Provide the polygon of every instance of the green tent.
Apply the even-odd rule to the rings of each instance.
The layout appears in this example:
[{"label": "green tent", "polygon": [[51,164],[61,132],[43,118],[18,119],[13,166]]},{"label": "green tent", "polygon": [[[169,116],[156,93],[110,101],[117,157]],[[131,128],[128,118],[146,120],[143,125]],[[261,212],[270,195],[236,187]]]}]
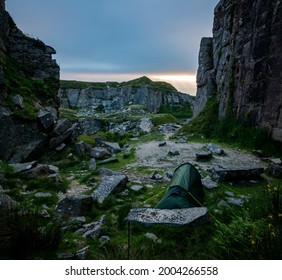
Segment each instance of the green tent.
[{"label": "green tent", "polygon": [[203,186],[201,180],[201,176],[197,169],[194,166],[187,162],[177,167],[175,170],[167,191],[163,197],[159,202],[155,208],[162,209],[177,209],[195,207],[200,207],[204,197],[204,193]]}]

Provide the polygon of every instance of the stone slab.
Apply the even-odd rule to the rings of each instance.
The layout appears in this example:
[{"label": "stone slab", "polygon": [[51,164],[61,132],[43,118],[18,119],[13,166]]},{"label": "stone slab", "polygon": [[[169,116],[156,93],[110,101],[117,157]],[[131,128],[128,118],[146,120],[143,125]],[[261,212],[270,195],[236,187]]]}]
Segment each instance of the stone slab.
[{"label": "stone slab", "polygon": [[131,222],[139,223],[148,225],[149,224],[162,224],[169,225],[184,226],[188,225],[197,220],[204,219],[207,215],[208,209],[204,207],[192,207],[194,208],[174,209],[166,209],[144,208],[139,208],[131,209],[127,217],[126,216],[126,221]]},{"label": "stone slab", "polygon": [[260,167],[234,167],[230,168],[213,168],[213,177],[216,179],[223,181],[229,181],[244,180],[248,180],[259,177],[264,171],[264,168]]}]

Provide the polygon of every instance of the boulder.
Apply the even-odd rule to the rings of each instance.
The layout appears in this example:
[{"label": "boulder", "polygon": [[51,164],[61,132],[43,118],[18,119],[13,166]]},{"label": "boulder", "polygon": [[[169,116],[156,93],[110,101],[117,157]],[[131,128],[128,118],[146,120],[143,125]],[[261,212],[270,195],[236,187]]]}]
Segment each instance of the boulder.
[{"label": "boulder", "polygon": [[144,187],[145,186],[139,185],[134,185],[130,187],[130,189],[137,192],[138,191],[142,190]]},{"label": "boulder", "polygon": [[154,224],[160,224],[180,226],[186,226],[196,221],[202,220],[207,218],[208,209],[203,207],[193,207],[195,208],[175,209],[165,209],[145,208],[141,208],[131,209],[127,217],[126,216],[126,221],[130,222],[139,223],[147,225]]},{"label": "boulder", "polygon": [[[75,143],[74,149],[76,153],[77,154],[82,157],[84,157],[88,155],[89,155],[90,152],[92,147],[91,145],[86,143],[82,141]],[[92,157],[92,154],[91,155]]]},{"label": "boulder", "polygon": [[100,174],[100,175],[105,176],[119,175],[123,175],[122,174],[121,172],[114,171],[110,169],[106,168],[99,168],[98,170]]},{"label": "boulder", "polygon": [[267,174],[268,174],[276,178],[282,179],[282,165],[274,163],[271,163],[267,168],[266,170]]},{"label": "boulder", "polygon": [[202,179],[202,184],[203,184],[205,188],[210,189],[218,188],[218,184],[212,180],[210,179],[212,178],[206,177]]},{"label": "boulder", "polygon": [[54,129],[52,133],[54,136],[58,136],[65,132],[66,131],[70,128],[71,128],[72,124],[72,122],[68,119],[61,119],[59,120],[58,120]]},{"label": "boulder", "polygon": [[17,94],[18,95],[16,95],[12,97],[12,100],[16,107],[20,109],[24,109],[25,108],[24,104],[24,100],[22,96]]},{"label": "boulder", "polygon": [[212,158],[212,154],[211,152],[199,151],[201,152],[197,152],[196,155],[196,160],[201,161],[207,161],[211,159]]},{"label": "boulder", "polygon": [[17,207],[18,203],[9,196],[10,195],[0,193],[0,210],[9,210],[14,208]]},{"label": "boulder", "polygon": [[43,130],[47,132],[53,129],[54,123],[54,119],[51,113],[49,112],[40,110],[40,112],[38,114],[37,119],[40,125],[43,129]]},{"label": "boulder", "polygon": [[118,160],[115,156],[101,161],[100,160],[99,164],[105,164],[118,162]]},{"label": "boulder", "polygon": [[31,168],[35,168],[38,164],[38,162],[37,161],[33,161],[31,162],[24,163],[20,163],[8,164],[15,170],[13,171],[17,173],[27,171],[33,169]]},{"label": "boulder", "polygon": [[96,168],[96,162],[95,158],[91,158],[89,162],[89,170],[94,171]]},{"label": "boulder", "polygon": [[107,218],[104,214],[103,217],[102,215],[98,221],[95,221],[88,224],[83,225],[83,227],[75,232],[78,234],[83,235],[83,237],[88,238],[96,239],[97,238],[101,235],[103,227],[104,227],[107,221]]},{"label": "boulder", "polygon": [[120,145],[116,142],[111,142],[105,141],[97,137],[96,140],[96,146],[98,147],[102,147],[107,149],[111,154],[116,153],[121,151]]},{"label": "boulder", "polygon": [[72,217],[81,216],[85,216],[92,208],[92,200],[93,202],[92,196],[86,195],[78,195],[76,196],[68,196],[63,199],[58,203],[56,211],[58,215],[63,216]]},{"label": "boulder", "polygon": [[264,172],[264,168],[260,167],[234,167],[230,168],[213,168],[212,173],[213,171],[213,177],[216,179],[223,181],[231,181],[246,180],[250,180],[258,177]]},{"label": "boulder", "polygon": [[150,133],[152,129],[154,126],[151,120],[152,119],[147,118],[143,118],[137,123],[137,127],[143,132]]},{"label": "boulder", "polygon": [[166,145],[167,144],[166,141],[163,141],[159,143],[158,146],[161,147]]},{"label": "boulder", "polygon": [[224,150],[222,149],[217,145],[209,143],[209,144],[206,145],[206,149],[212,153],[212,154],[219,155],[224,155]]},{"label": "boulder", "polygon": [[103,179],[101,183],[93,193],[92,195],[93,199],[99,201],[97,202],[102,203],[110,194],[114,194],[118,193],[122,191],[126,188],[126,184],[128,180],[128,178],[124,175],[114,175],[110,176],[107,176],[103,177]]},{"label": "boulder", "polygon": [[103,158],[107,157],[111,156],[111,153],[105,148],[99,147],[95,147],[90,150],[90,156],[96,159],[105,159]]}]

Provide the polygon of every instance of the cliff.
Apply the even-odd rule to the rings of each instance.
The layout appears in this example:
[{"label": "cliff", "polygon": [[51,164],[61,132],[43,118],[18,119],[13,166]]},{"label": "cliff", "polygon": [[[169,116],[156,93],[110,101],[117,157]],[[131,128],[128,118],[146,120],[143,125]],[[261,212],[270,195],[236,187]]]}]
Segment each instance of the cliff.
[{"label": "cliff", "polygon": [[62,107],[67,108],[87,109],[99,112],[107,113],[121,112],[129,105],[142,105],[150,112],[155,113],[159,112],[161,106],[178,107],[184,106],[188,104],[191,106],[194,100],[190,95],[178,92],[173,86],[164,82],[154,82],[146,77],[142,77],[128,82],[120,83],[84,83],[85,87],[79,87],[73,83],[63,81],[59,91],[59,95]]},{"label": "cliff", "polygon": [[214,13],[213,38],[203,38],[201,44],[199,55],[199,65],[197,79],[197,91],[194,115],[197,116],[211,97],[216,96],[218,103],[218,111],[219,117],[223,117],[232,112],[236,118],[243,119],[253,126],[258,126],[266,128],[273,139],[282,142],[282,73],[281,69],[282,61],[282,0],[221,0],[216,7]]},{"label": "cliff", "polygon": [[[55,60],[52,59],[52,54],[55,54],[55,50],[48,46],[38,39],[30,38],[22,33],[17,27],[13,20],[5,9],[4,1],[1,1],[0,16],[0,159],[16,162],[24,161],[38,156],[45,148],[48,143],[48,134],[52,129],[53,124],[57,117],[57,111],[59,104],[57,93],[59,86],[59,67]],[[42,123],[44,117],[46,122]]]}]

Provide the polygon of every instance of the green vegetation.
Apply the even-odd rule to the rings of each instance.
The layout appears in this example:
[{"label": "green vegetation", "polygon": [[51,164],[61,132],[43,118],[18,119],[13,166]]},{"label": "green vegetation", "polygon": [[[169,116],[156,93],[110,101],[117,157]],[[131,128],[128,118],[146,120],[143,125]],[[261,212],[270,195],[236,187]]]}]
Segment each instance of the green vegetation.
[{"label": "green vegetation", "polygon": [[[2,104],[7,106],[14,110],[13,113],[16,117],[28,119],[35,119],[37,116],[38,110],[34,104],[37,100],[54,103],[57,95],[56,81],[52,78],[47,78],[40,80],[32,79],[35,72],[34,68],[26,64],[21,63],[21,64],[10,58],[5,58],[4,63],[5,89],[8,94],[8,99],[2,102]],[[23,99],[24,108],[16,108],[13,102],[12,103],[12,98],[17,95],[20,95]]]},{"label": "green vegetation", "polygon": [[173,115],[169,114],[156,114],[152,116],[152,121],[155,126],[156,126],[169,123],[177,123],[179,122]]},{"label": "green vegetation", "polygon": [[275,143],[270,138],[266,130],[262,128],[252,126],[245,121],[240,119],[236,119],[232,112],[227,113],[226,117],[222,118],[218,118],[218,103],[215,97],[209,100],[200,114],[188,124],[184,125],[180,132],[185,134],[203,136],[207,139],[212,139],[215,141],[232,145],[249,150],[262,150],[267,155],[276,154],[278,150]]},{"label": "green vegetation", "polygon": [[159,112],[160,113],[166,114],[170,114],[179,119],[191,118],[193,116],[193,112],[191,106],[192,105],[188,102],[183,102],[180,106],[164,105],[161,106]]},{"label": "green vegetation", "polygon": [[104,90],[108,88],[106,87],[113,87],[115,88],[127,86],[131,86],[135,88],[142,86],[150,86],[152,89],[166,93],[176,93],[177,91],[171,84],[164,82],[155,82],[144,76],[143,77],[135,79],[130,81],[118,83],[119,82],[86,82],[71,80],[61,80],[60,83],[60,87],[63,89],[73,88],[78,89],[83,89],[90,88],[98,90]]}]

